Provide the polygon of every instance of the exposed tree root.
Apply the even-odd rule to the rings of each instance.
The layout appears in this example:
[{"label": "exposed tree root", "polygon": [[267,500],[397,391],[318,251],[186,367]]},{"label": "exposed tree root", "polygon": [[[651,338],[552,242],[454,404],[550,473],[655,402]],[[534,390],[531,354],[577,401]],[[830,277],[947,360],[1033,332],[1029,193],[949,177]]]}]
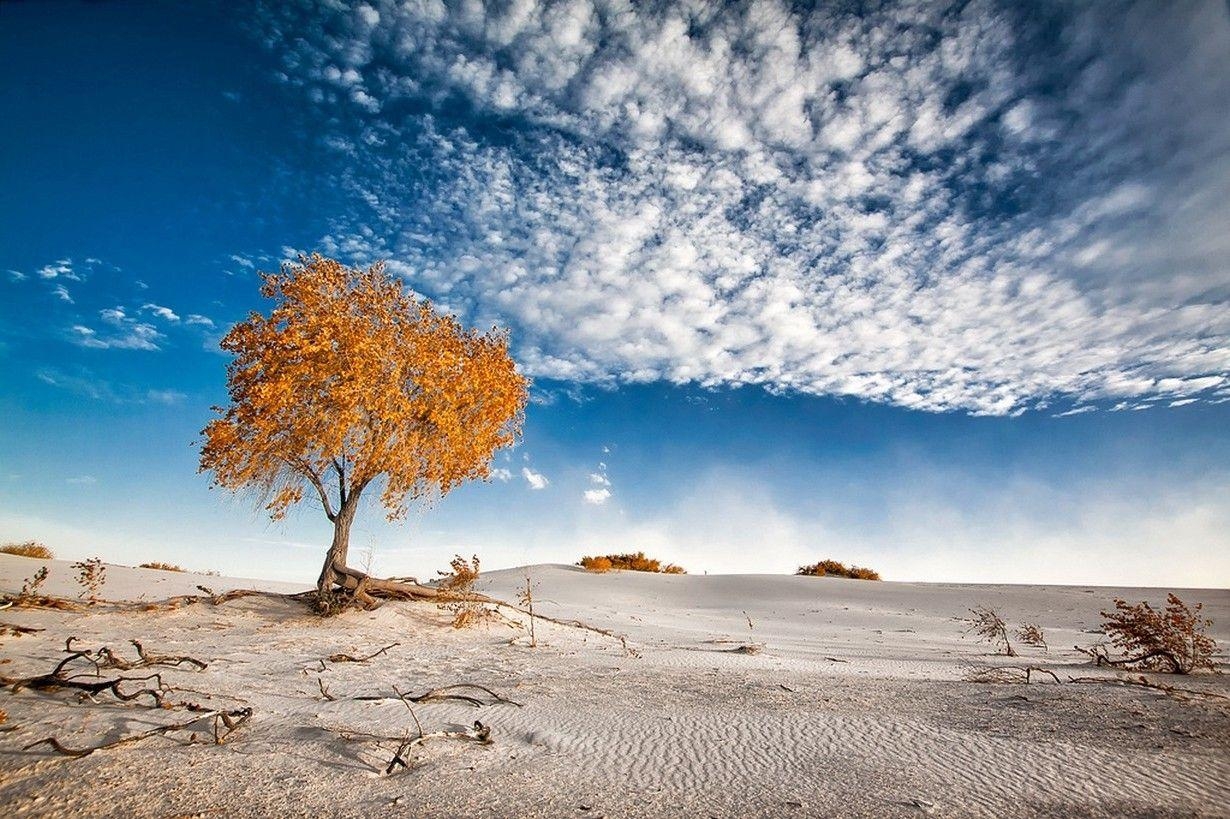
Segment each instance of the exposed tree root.
[{"label": "exposed tree root", "polygon": [[1127,657],[1120,659],[1114,659],[1110,657],[1105,646],[1098,643],[1088,648],[1073,646],[1076,650],[1092,658],[1097,666],[1108,666],[1118,668],[1136,668],[1147,667],[1153,660],[1164,660],[1171,673],[1180,674],[1186,674],[1182,665],[1172,652],[1162,649],[1153,650],[1135,657]]},{"label": "exposed tree root", "polygon": [[97,669],[131,670],[153,666],[164,666],[175,667],[186,665],[202,670],[207,668],[207,663],[187,655],[159,655],[147,653],[141,643],[135,639],[130,641],[138,653],[138,659],[134,661],[127,660],[115,654],[110,648],[105,646],[93,651],[76,652],[71,646],[79,638],[71,637],[66,640],[65,651],[81,654],[90,659]]},{"label": "exposed tree root", "polygon": [[230,711],[214,710],[204,711],[185,721],[158,727],[103,743],[78,749],[66,747],[55,737],[47,737],[24,746],[23,750],[29,750],[45,744],[56,752],[69,757],[78,758],[88,756],[94,752],[140,741],[150,737],[188,729],[207,720],[212,720],[212,731],[215,745],[224,744],[230,734],[244,725],[254,713],[250,707]]}]

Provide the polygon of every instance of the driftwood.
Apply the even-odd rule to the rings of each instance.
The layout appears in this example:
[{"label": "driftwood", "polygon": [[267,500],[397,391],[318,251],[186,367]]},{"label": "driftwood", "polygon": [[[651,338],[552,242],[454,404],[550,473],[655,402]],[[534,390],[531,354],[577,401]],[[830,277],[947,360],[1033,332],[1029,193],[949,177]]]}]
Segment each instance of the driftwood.
[{"label": "driftwood", "polygon": [[207,710],[186,721],[158,727],[92,746],[77,749],[66,747],[55,737],[47,737],[24,746],[23,750],[29,750],[45,744],[61,755],[77,758],[88,756],[94,752],[140,741],[150,737],[185,730],[206,720],[212,720],[212,729],[215,745],[224,744],[230,734],[244,725],[254,713],[250,707],[230,711],[214,710]]},{"label": "driftwood", "polygon": [[442,738],[474,741],[483,744],[491,744],[491,729],[480,721],[475,720],[471,728],[460,731],[437,731],[429,733],[422,733],[420,728],[420,734],[412,739],[403,739],[385,769],[385,774],[390,775],[399,767],[409,769],[409,764],[404,756],[412,749],[432,739]]},{"label": "driftwood", "polygon": [[1104,645],[1096,644],[1088,648],[1073,646],[1076,650],[1092,658],[1097,666],[1108,666],[1118,668],[1133,667],[1148,663],[1156,659],[1164,660],[1170,668],[1171,672],[1177,674],[1185,673],[1183,667],[1173,653],[1164,649],[1153,650],[1138,656],[1115,659],[1110,657]]},{"label": "driftwood", "polygon": [[97,669],[131,670],[153,666],[165,666],[174,667],[188,665],[200,670],[207,668],[207,663],[187,655],[157,655],[147,653],[142,644],[136,640],[129,641],[137,651],[138,659],[134,661],[127,660],[117,655],[108,647],[104,646],[94,651],[76,652],[71,645],[80,638],[70,637],[66,640],[65,651],[84,655],[91,660]]}]

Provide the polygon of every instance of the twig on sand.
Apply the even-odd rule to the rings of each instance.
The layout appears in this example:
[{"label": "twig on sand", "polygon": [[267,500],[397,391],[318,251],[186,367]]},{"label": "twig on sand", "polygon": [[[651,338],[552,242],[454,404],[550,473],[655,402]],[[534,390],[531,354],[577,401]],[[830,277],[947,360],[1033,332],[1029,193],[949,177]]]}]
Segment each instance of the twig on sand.
[{"label": "twig on sand", "polygon": [[336,653],[331,655],[327,658],[329,662],[340,663],[346,662],[357,663],[364,663],[384,654],[392,648],[400,645],[400,642],[394,642],[366,656],[358,657],[343,653]]},{"label": "twig on sand", "polygon": [[1130,686],[1140,687],[1160,691],[1167,695],[1183,701],[1189,701],[1194,698],[1205,698],[1223,701],[1230,701],[1230,696],[1219,692],[1180,687],[1148,680],[1144,675],[1136,677],[1069,677],[1069,682],[1080,684],[1100,684]]},{"label": "twig on sand", "polygon": [[213,710],[200,713],[188,720],[151,729],[92,746],[77,749],[66,747],[55,737],[47,737],[24,746],[23,750],[29,750],[45,744],[59,754],[75,758],[82,758],[97,751],[137,742],[153,736],[166,734],[187,729],[206,720],[213,720],[212,730],[216,746],[224,744],[230,734],[244,725],[254,713],[250,707],[231,711]]},{"label": "twig on sand", "polygon": [[[392,697],[385,695],[370,695],[355,697],[355,701],[381,701],[391,699],[397,699],[403,702],[421,703],[435,701],[456,701],[465,702],[476,707],[498,704],[508,704],[523,708],[522,704],[507,698],[482,685],[466,683],[460,683],[430,690],[415,696],[406,695],[398,692]],[[493,702],[487,702],[473,694],[459,692],[463,690],[471,690],[487,694]]]},{"label": "twig on sand", "polygon": [[970,664],[966,667],[965,680],[971,682],[996,683],[1017,683],[1022,681],[1026,684],[1032,683],[1032,674],[1049,675],[1057,685],[1062,682],[1053,670],[1033,665],[988,665]]},{"label": "twig on sand", "polygon": [[11,623],[0,623],[0,636],[5,635],[20,636],[37,633],[46,630],[42,628],[24,626]]}]

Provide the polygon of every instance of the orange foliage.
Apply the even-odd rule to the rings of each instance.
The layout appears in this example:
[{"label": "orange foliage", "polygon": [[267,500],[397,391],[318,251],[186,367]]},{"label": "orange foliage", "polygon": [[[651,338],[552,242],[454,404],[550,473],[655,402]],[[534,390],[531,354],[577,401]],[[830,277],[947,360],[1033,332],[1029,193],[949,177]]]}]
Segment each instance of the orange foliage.
[{"label": "orange foliage", "polygon": [[11,543],[0,547],[0,553],[31,558],[44,559],[54,559],[54,555],[50,549],[44,545],[36,541],[27,541],[22,543]]},{"label": "orange foliage", "polygon": [[468,479],[487,479],[492,452],[514,442],[521,430],[529,385],[509,355],[507,334],[494,328],[486,334],[463,328],[453,316],[439,314],[428,301],[419,301],[378,264],[359,270],[315,254],[284,265],[278,274],[263,274],[262,295],[277,302],[268,317],[254,312],[225,336],[220,346],[237,357],[227,369],[231,403],[203,431],[200,470],[212,472],[215,485],[234,490],[253,486],[263,494],[272,517],[279,518],[308,491],[316,490],[330,520],[350,520],[361,491],[383,475],[381,501],[391,521],[405,514],[408,502],[442,496]]},{"label": "orange foliage", "polygon": [[794,574],[804,576],[829,576],[855,579],[874,580],[878,581],[882,578],[876,571],[866,568],[855,566],[847,567],[838,561],[828,559],[809,565],[800,567]]},{"label": "orange foliage", "polygon": [[661,564],[660,560],[647,558],[643,551],[638,553],[614,554],[593,557],[587,556],[582,558],[578,565],[595,572],[604,572],[612,570],[629,570],[655,573],[676,574],[686,574],[686,570],[675,564]]}]

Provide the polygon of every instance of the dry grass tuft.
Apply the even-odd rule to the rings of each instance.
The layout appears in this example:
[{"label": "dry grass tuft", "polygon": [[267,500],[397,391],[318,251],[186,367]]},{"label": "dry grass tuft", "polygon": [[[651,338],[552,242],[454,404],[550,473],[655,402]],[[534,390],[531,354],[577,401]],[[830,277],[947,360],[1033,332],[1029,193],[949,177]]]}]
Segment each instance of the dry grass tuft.
[{"label": "dry grass tuft", "polygon": [[438,571],[439,578],[438,583],[439,588],[451,592],[453,596],[448,601],[438,604],[441,609],[450,612],[453,616],[452,624],[454,628],[468,628],[489,620],[496,616],[495,610],[488,607],[478,600],[473,599],[474,585],[480,575],[480,558],[475,554],[469,561],[457,554],[450,563],[450,571]]},{"label": "dry grass tuft", "polygon": [[101,589],[105,582],[106,569],[100,558],[95,557],[73,563],[71,568],[78,569],[77,582],[83,588],[79,596],[87,599],[92,603],[99,600]]},{"label": "dry grass tuft", "polygon": [[1006,656],[1017,656],[1009,640],[1007,625],[994,609],[981,605],[969,610],[972,616],[964,621],[969,624],[966,633],[975,635],[980,641],[990,643]]},{"label": "dry grass tuft", "polygon": [[827,576],[878,581],[882,579],[879,573],[869,568],[854,566],[847,567],[836,560],[826,559],[813,564],[800,567],[795,574],[799,576]]},{"label": "dry grass tuft", "polygon": [[11,543],[0,546],[0,553],[30,558],[49,560],[54,559],[54,553],[44,544],[32,540],[21,543]]},{"label": "dry grass tuft", "polygon": [[183,572],[187,571],[178,565],[155,561],[140,564],[139,568],[173,572]]},{"label": "dry grass tuft", "polygon": [[582,557],[578,564],[587,570],[601,573],[613,570],[625,570],[669,574],[686,574],[686,570],[675,564],[662,564],[659,560],[646,557],[643,551],[634,553],[614,554],[599,556],[588,556]]}]

